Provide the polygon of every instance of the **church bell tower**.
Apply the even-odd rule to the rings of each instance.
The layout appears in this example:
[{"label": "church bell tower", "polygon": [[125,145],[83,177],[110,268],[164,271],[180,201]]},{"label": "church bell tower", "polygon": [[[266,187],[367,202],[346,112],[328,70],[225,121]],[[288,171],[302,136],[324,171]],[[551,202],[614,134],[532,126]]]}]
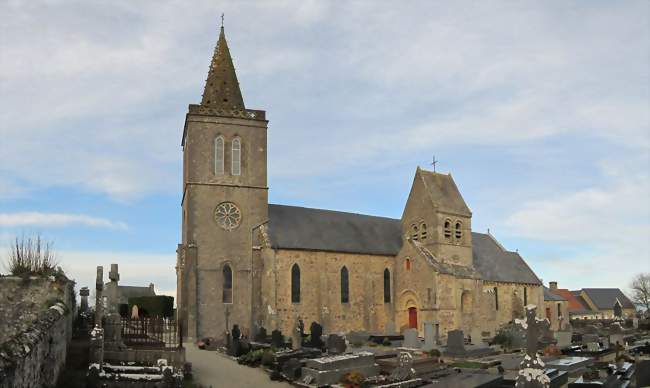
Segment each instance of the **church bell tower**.
[{"label": "church bell tower", "polygon": [[254,285],[253,232],[268,219],[267,154],[267,122],[264,111],[246,109],[222,25],[210,65],[200,105],[190,104],[186,117],[181,145],[183,152],[183,183],[181,240],[177,252],[177,289],[178,319],[183,335],[192,339],[207,337],[219,338],[236,323],[244,333],[252,329],[254,298],[259,289]]}]

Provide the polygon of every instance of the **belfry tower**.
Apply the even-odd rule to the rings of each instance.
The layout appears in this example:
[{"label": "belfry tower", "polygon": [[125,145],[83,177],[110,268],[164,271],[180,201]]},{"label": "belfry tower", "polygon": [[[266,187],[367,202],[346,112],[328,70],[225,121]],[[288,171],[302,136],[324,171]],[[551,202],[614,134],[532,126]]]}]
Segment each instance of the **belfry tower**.
[{"label": "belfry tower", "polygon": [[256,229],[268,220],[267,156],[267,123],[264,111],[246,109],[222,25],[210,66],[200,105],[190,105],[186,117],[181,145],[183,150],[183,181],[181,242],[177,250],[177,287],[178,319],[183,335],[192,339],[207,337],[220,338],[237,323],[244,334],[252,330],[255,299],[260,292],[254,281],[253,236]]}]

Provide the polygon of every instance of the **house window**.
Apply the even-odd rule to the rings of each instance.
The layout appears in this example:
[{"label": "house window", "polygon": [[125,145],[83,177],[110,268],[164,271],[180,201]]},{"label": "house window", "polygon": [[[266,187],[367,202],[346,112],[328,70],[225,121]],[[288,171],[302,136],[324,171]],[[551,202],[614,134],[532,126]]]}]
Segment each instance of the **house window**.
[{"label": "house window", "polygon": [[215,159],[215,163],[214,170],[216,175],[224,175],[224,140],[222,136],[220,136],[215,139],[214,149]]},{"label": "house window", "polygon": [[232,143],[232,175],[236,176],[241,175],[241,142],[239,138],[235,138]]},{"label": "house window", "polygon": [[405,266],[406,270],[410,270],[411,268],[411,263],[410,259],[407,258],[405,261]]},{"label": "house window", "polygon": [[427,237],[427,227],[426,223],[421,223],[420,226],[420,236],[421,240],[425,240]]},{"label": "house window", "polygon": [[525,307],[528,303],[527,298],[527,289],[525,286],[523,290],[524,300],[524,305]]},{"label": "house window", "polygon": [[341,270],[340,274],[341,282],[341,303],[349,303],[349,276],[347,268],[344,266]]},{"label": "house window", "polygon": [[495,287],[492,289],[494,290],[495,302],[495,309],[498,310],[499,310],[499,304],[498,293],[498,289],[499,288]]},{"label": "house window", "polygon": [[451,220],[447,219],[444,223],[444,236],[446,240],[450,240],[452,236],[451,225]]},{"label": "house window", "polygon": [[459,221],[457,221],[455,225],[455,236],[456,240],[461,241],[462,237],[462,223]]},{"label": "house window", "polygon": [[300,269],[298,265],[294,263],[291,270],[291,303],[300,303]]},{"label": "house window", "polygon": [[557,306],[557,314],[558,318],[562,317],[561,307],[561,303],[558,303]]},{"label": "house window", "polygon": [[230,265],[226,264],[223,268],[223,286],[222,299],[223,303],[233,303],[233,286],[232,271]]},{"label": "house window", "polygon": [[384,286],[384,303],[390,303],[391,301],[391,295],[390,276],[390,272],[387,268],[386,270],[385,268],[383,276]]}]

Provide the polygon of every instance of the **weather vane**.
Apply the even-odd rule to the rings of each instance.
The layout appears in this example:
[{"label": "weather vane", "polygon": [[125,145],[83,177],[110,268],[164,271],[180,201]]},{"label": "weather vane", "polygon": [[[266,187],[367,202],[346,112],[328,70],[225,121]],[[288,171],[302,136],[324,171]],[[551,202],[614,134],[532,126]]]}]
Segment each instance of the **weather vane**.
[{"label": "weather vane", "polygon": [[433,167],[434,172],[436,172],[436,165],[439,161],[438,159],[437,161],[434,154],[433,159],[431,164]]},{"label": "weather vane", "polygon": [[222,13],[221,16],[221,27],[225,26],[224,25],[224,15],[226,14]]}]

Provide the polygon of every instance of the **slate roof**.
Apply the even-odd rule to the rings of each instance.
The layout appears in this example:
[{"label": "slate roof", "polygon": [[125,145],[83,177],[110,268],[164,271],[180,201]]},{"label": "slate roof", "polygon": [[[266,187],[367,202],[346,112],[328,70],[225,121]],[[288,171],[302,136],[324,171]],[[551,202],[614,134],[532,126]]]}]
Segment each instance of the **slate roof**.
[{"label": "slate roof", "polygon": [[552,292],[549,288],[544,286],[543,288],[544,294],[544,300],[547,301],[567,301],[567,299],[563,297]]},{"label": "slate roof", "polygon": [[[273,204],[269,204],[269,216],[268,233],[272,249],[293,249],[394,256],[398,254],[402,246],[402,229],[400,220],[390,218],[327,210]],[[489,235],[472,232],[474,263],[475,268],[483,280],[503,282],[542,284],[518,253],[506,251]]]},{"label": "slate roof", "polygon": [[583,288],[582,290],[589,298],[599,310],[612,309],[618,299],[623,309],[631,309],[635,308],[634,304],[626,297],[620,289],[616,288]]},{"label": "slate roof", "polygon": [[402,242],[401,221],[396,219],[343,212],[291,206],[269,204],[269,236],[273,248],[314,250],[395,256],[401,248]]},{"label": "slate roof", "polygon": [[462,196],[451,175],[438,173],[417,168],[426,188],[434,203],[443,211],[448,211],[453,213],[471,215],[471,211],[466,204]]}]

